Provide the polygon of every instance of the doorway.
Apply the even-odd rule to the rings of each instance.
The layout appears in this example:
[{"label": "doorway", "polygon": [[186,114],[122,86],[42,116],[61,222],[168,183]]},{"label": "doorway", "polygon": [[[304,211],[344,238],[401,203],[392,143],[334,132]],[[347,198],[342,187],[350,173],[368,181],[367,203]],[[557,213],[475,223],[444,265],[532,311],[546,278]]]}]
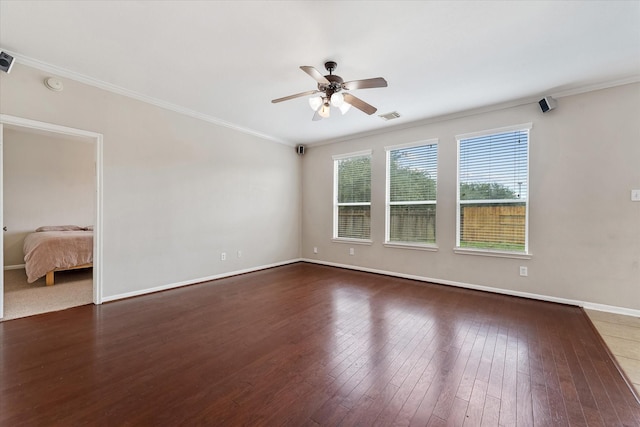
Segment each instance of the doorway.
[{"label": "doorway", "polygon": [[[39,137],[63,139],[74,144],[88,144],[94,164],[89,165],[92,170],[88,172],[92,177],[93,184],[90,189],[93,193],[93,211],[90,215],[93,229],[93,269],[86,271],[70,272],[72,280],[75,273],[76,279],[91,280],[90,300],[95,304],[100,304],[102,300],[101,266],[102,242],[102,144],[103,138],[101,134],[7,115],[0,115],[0,162],[3,166],[3,172],[0,176],[0,223],[5,224],[5,185],[3,181],[5,168],[4,158],[6,147],[4,139],[6,135],[29,134]],[[5,318],[5,285],[4,281],[5,265],[5,237],[4,232],[0,234],[0,263],[3,273],[0,277],[0,319]],[[7,253],[8,257],[17,255]],[[65,280],[62,273],[61,280]]]}]

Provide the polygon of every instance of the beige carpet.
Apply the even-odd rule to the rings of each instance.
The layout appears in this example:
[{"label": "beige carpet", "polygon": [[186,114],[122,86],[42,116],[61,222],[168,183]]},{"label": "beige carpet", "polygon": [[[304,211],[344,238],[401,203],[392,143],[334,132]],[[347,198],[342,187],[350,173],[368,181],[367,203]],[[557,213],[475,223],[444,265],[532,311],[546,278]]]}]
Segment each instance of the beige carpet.
[{"label": "beige carpet", "polygon": [[47,312],[56,311],[76,306],[90,304],[93,300],[93,290],[92,269],[74,270],[55,273],[55,286],[46,286],[44,277],[28,285],[24,269],[4,270],[4,316],[3,320],[8,320]]}]

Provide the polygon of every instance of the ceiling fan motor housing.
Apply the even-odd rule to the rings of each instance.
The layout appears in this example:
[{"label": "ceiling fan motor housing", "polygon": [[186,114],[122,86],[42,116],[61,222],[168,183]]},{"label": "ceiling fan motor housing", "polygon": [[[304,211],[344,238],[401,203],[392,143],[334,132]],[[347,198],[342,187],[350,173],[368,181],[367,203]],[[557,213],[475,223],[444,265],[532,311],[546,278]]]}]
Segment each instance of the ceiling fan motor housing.
[{"label": "ceiling fan motor housing", "polygon": [[330,83],[329,84],[323,83],[318,83],[318,90],[325,92],[326,97],[327,101],[330,100],[332,94],[340,91],[342,88],[343,79],[339,76],[331,74],[337,67],[337,63],[334,61],[327,61],[324,65],[329,74],[324,76]]},{"label": "ceiling fan motor housing", "polygon": [[339,92],[342,88],[343,79],[340,76],[328,74],[330,75],[323,76],[331,83],[329,84],[318,83],[318,90],[325,92],[328,98],[334,93]]}]

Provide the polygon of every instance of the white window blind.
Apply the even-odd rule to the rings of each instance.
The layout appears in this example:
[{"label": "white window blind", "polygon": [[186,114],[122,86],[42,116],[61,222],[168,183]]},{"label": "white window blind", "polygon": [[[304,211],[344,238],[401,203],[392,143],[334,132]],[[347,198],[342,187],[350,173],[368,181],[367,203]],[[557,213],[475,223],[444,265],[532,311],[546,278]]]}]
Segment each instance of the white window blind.
[{"label": "white window blind", "polygon": [[470,248],[527,253],[528,249],[527,217],[528,207],[528,161],[529,127],[525,128],[458,139],[459,168],[457,246],[461,248]]},{"label": "white window blind", "polygon": [[391,147],[387,149],[387,198],[386,221],[386,242],[391,243],[403,243],[434,244],[436,237],[437,158],[438,152],[438,145],[435,141],[397,148]]},{"label": "white window blind", "polygon": [[334,238],[363,239],[370,239],[371,183],[371,154],[366,154],[334,159]]}]

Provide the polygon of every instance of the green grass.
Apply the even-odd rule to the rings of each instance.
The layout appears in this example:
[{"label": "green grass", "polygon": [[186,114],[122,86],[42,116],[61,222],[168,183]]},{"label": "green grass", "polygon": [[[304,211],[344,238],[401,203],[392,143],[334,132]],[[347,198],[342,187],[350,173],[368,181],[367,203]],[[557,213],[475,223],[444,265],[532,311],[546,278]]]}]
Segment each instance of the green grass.
[{"label": "green grass", "polygon": [[460,246],[464,248],[473,248],[480,249],[497,250],[517,252],[524,252],[524,244],[511,243],[501,242],[461,242]]}]

